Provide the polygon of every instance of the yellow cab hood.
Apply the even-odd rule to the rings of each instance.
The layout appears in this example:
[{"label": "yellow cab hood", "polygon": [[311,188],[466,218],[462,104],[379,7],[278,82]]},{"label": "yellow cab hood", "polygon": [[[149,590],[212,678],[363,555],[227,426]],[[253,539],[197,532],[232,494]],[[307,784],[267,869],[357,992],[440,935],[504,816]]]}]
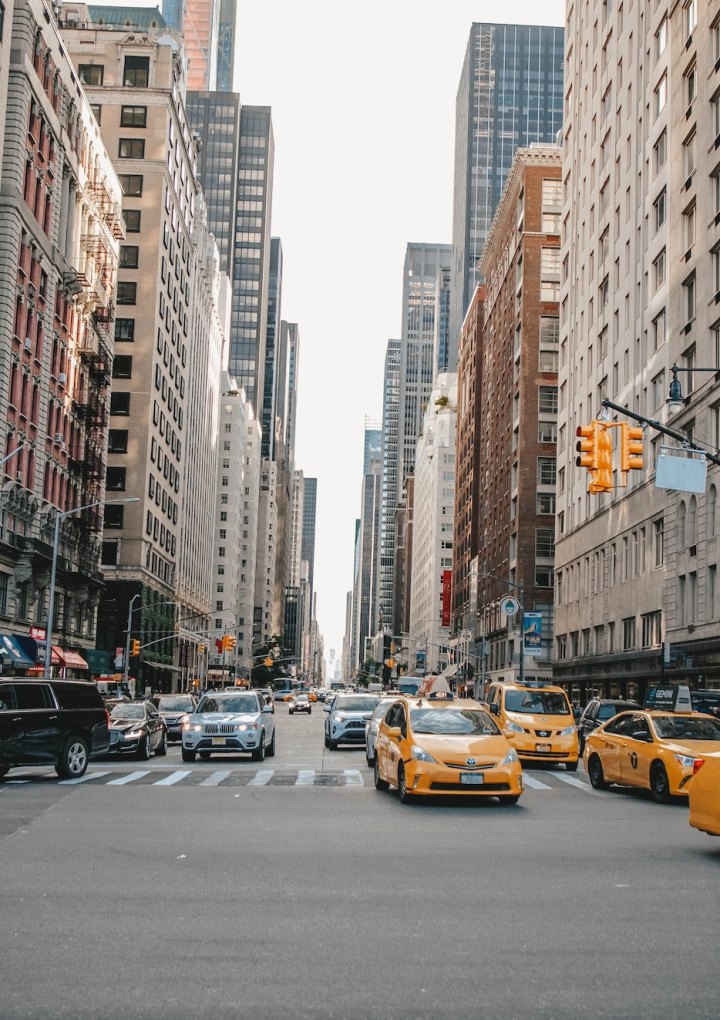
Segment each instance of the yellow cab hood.
[{"label": "yellow cab hood", "polygon": [[539,729],[550,730],[560,730],[576,724],[574,718],[571,714],[561,715],[553,715],[541,713],[530,713],[506,711],[506,715],[507,719],[529,730]]},{"label": "yellow cab hood", "polygon": [[661,745],[666,749],[674,753],[697,757],[708,754],[720,752],[720,743],[716,740],[698,740],[684,739],[682,740],[661,740]]},{"label": "yellow cab hood", "polygon": [[504,736],[500,735],[485,736],[422,734],[415,734],[413,738],[414,743],[439,761],[461,764],[465,764],[468,757],[474,757],[478,765],[501,761],[510,750],[510,745]]}]

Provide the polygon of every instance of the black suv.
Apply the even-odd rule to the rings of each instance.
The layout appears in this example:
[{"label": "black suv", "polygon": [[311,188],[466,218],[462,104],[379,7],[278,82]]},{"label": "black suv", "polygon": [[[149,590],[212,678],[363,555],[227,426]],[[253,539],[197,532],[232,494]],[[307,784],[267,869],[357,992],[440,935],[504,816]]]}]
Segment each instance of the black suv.
[{"label": "black suv", "polygon": [[21,678],[0,678],[0,780],[12,767],[31,765],[53,765],[61,778],[79,778],[85,773],[89,760],[107,753],[109,746],[108,714],[97,688],[91,682]]},{"label": "black suv", "polygon": [[630,700],[592,698],[587,704],[577,725],[578,731],[579,755],[583,754],[586,736],[600,725],[621,712],[640,708],[637,702]]}]

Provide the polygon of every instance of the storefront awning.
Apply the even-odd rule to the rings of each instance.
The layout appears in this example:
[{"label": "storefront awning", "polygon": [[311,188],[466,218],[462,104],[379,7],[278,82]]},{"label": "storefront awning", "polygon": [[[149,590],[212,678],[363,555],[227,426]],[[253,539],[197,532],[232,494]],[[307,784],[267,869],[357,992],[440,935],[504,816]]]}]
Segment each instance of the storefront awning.
[{"label": "storefront awning", "polygon": [[442,678],[449,679],[454,677],[458,671],[459,667],[457,663],[452,663],[442,671],[440,675]]},{"label": "storefront awning", "polygon": [[15,667],[24,669],[34,666],[36,661],[34,657],[30,657],[20,643],[12,636],[3,634],[0,638],[0,655],[5,659],[9,659]]},{"label": "storefront awning", "polygon": [[87,661],[77,652],[70,650],[61,648],[57,646],[53,646],[53,663],[55,660],[55,655],[59,657],[61,665],[67,668],[81,669],[86,670],[89,668]]},{"label": "storefront awning", "polygon": [[[31,660],[30,665],[44,665],[45,661],[46,647],[46,641],[36,639],[27,635],[13,635],[13,639],[18,643],[23,650],[24,655]],[[60,657],[57,653],[57,649],[53,645],[51,657],[51,665],[56,666],[62,665]]]}]

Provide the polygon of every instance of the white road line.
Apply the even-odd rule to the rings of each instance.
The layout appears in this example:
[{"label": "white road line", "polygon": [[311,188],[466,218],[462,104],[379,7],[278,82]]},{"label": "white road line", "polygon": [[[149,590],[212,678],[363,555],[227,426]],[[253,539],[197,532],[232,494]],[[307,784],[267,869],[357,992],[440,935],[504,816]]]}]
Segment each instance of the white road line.
[{"label": "white road line", "polygon": [[151,773],[149,770],[140,770],[110,781],[105,785],[125,785],[135,781]]},{"label": "white road line", "polygon": [[359,770],[345,769],[344,772],[346,779],[346,786],[364,786],[364,781],[361,773]]},{"label": "white road line", "polygon": [[315,770],[309,769],[298,770],[298,776],[294,785],[299,786],[306,786],[314,784],[315,774]]},{"label": "white road line", "polygon": [[547,790],[552,789],[552,787],[530,776],[527,772],[523,772],[523,778],[524,784],[532,789],[541,790]]},{"label": "white road line", "polygon": [[160,780],[156,781],[151,785],[173,785],[179,782],[192,773],[191,770],[178,770]]},{"label": "white road line", "polygon": [[248,786],[262,786],[266,785],[274,774],[274,770],[259,770],[253,778],[249,781]]},{"label": "white road line", "polygon": [[76,778],[63,780],[58,783],[58,785],[75,785],[83,783],[87,781],[109,775],[111,771],[88,771],[83,776]]},{"label": "white road line", "polygon": [[25,784],[31,782],[27,778],[22,780],[6,780],[3,785],[18,785]]},{"label": "white road line", "polygon": [[581,789],[585,792],[593,792],[589,784],[571,775],[563,773],[558,773],[557,776],[560,780],[570,785]]},{"label": "white road line", "polygon": [[202,781],[197,785],[202,786],[211,786],[209,787],[219,786],[225,779],[231,775],[231,770],[221,770],[215,772],[207,778]]}]

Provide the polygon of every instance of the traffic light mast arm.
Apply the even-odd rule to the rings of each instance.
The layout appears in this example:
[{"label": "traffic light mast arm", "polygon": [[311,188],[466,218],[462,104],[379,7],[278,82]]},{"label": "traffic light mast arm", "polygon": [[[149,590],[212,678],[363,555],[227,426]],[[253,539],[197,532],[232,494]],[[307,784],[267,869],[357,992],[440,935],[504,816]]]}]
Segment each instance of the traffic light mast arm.
[{"label": "traffic light mast arm", "polygon": [[678,430],[669,427],[656,420],[644,416],[605,398],[602,402],[602,406],[618,412],[623,415],[641,423],[648,425],[655,430],[671,437],[680,442],[691,450],[704,454],[706,458],[716,465],[720,465],[720,456],[709,452],[697,446],[694,442],[690,440],[687,434]]}]

